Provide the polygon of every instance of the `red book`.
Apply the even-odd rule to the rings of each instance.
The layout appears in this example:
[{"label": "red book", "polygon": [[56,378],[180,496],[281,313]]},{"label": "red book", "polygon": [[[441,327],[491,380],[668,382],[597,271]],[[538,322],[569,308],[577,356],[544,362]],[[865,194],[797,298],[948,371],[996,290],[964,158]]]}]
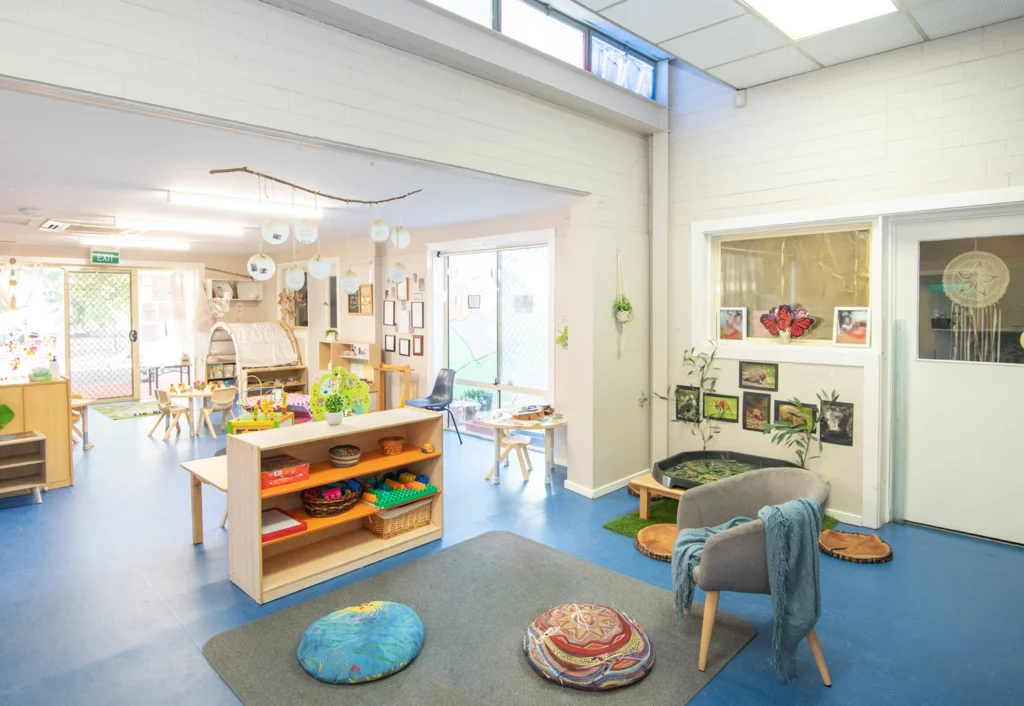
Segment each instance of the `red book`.
[{"label": "red book", "polygon": [[261,466],[261,488],[265,489],[276,486],[302,481],[309,479],[309,463],[287,455],[280,455],[263,459]]},{"label": "red book", "polygon": [[297,519],[287,512],[276,507],[262,512],[262,539],[263,543],[291,535],[305,532],[307,528],[306,523]]}]

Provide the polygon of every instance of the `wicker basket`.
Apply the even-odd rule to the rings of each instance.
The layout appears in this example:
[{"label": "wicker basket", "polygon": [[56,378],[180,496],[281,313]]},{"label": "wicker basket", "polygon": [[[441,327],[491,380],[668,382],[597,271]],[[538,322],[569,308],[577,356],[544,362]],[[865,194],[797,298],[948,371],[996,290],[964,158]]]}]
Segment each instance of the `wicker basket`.
[{"label": "wicker basket", "polygon": [[360,497],[360,493],[350,493],[339,499],[327,500],[320,498],[308,498],[304,491],[301,496],[304,508],[310,517],[330,517],[338,515],[354,507]]},{"label": "wicker basket", "polygon": [[379,438],[378,443],[384,456],[393,456],[402,453],[404,449],[404,437],[398,436],[392,436],[388,437]]},{"label": "wicker basket", "polygon": [[375,514],[363,518],[363,527],[382,539],[388,539],[408,531],[430,525],[433,498],[427,498],[390,510],[382,510]]},{"label": "wicker basket", "polygon": [[355,466],[359,461],[361,453],[360,448],[353,445],[342,445],[329,448],[329,455],[332,466],[340,468],[347,468]]}]

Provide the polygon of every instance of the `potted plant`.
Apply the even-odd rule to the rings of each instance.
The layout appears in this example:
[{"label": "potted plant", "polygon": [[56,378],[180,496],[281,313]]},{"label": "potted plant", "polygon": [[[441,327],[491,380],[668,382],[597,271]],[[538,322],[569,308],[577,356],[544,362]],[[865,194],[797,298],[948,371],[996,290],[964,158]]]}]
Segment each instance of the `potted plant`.
[{"label": "potted plant", "polygon": [[617,321],[622,324],[630,323],[633,319],[633,307],[625,294],[619,294],[613,302],[613,308]]},{"label": "potted plant", "polygon": [[339,425],[343,423],[345,412],[345,400],[340,394],[334,393],[327,396],[325,400],[325,416],[326,420],[329,425]]},{"label": "potted plant", "polygon": [[339,332],[334,328],[330,328],[325,331],[324,338],[332,337],[333,342],[338,342]]}]

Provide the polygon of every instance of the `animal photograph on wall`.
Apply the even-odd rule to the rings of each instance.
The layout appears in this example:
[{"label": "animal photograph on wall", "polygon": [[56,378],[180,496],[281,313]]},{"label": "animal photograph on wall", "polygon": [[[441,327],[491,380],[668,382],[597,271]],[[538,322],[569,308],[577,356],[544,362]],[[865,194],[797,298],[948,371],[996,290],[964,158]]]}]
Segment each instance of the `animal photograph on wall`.
[{"label": "animal photograph on wall", "polygon": [[795,428],[804,429],[813,429],[817,420],[817,411],[816,407],[804,405],[799,405],[792,401],[782,400],[776,400],[774,404],[774,418],[776,422],[786,422],[792,424]]},{"label": "animal photograph on wall", "polygon": [[771,394],[744,391],[743,396],[743,430],[763,432],[770,421],[771,405]]},{"label": "animal photograph on wall", "polygon": [[820,440],[825,443],[849,446],[853,446],[854,405],[850,403],[822,400],[820,406]]},{"label": "animal photograph on wall", "polygon": [[779,368],[778,364],[774,363],[741,362],[739,364],[739,387],[743,389],[749,389],[773,391],[778,391]]},{"label": "animal photograph on wall", "polygon": [[704,400],[703,411],[706,418],[713,419],[719,421],[735,423],[739,421],[739,399],[735,396],[712,394],[704,394]]},{"label": "animal photograph on wall", "polygon": [[675,393],[675,420],[680,421],[694,423],[698,422],[701,418],[700,405],[700,392],[699,388],[691,386],[676,386]]}]

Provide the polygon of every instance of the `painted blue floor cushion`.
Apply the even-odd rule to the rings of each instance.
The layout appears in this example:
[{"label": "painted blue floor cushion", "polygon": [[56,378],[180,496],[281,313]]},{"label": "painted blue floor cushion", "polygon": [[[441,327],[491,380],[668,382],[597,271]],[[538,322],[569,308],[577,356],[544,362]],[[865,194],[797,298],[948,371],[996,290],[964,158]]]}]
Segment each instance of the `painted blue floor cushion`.
[{"label": "painted blue floor cushion", "polygon": [[417,613],[407,606],[392,602],[374,601],[342,609],[319,619],[307,628],[303,634],[297,652],[298,659],[304,670],[319,681],[336,684],[351,684],[382,679],[406,667],[419,654],[424,638],[424,626]]},{"label": "painted blue floor cushion", "polygon": [[588,603],[574,603],[556,607],[538,618],[528,629],[523,642],[523,650],[530,664],[541,676],[564,686],[593,691],[615,689],[638,681],[647,675],[654,663],[653,649],[642,627],[626,615],[612,608]]}]

